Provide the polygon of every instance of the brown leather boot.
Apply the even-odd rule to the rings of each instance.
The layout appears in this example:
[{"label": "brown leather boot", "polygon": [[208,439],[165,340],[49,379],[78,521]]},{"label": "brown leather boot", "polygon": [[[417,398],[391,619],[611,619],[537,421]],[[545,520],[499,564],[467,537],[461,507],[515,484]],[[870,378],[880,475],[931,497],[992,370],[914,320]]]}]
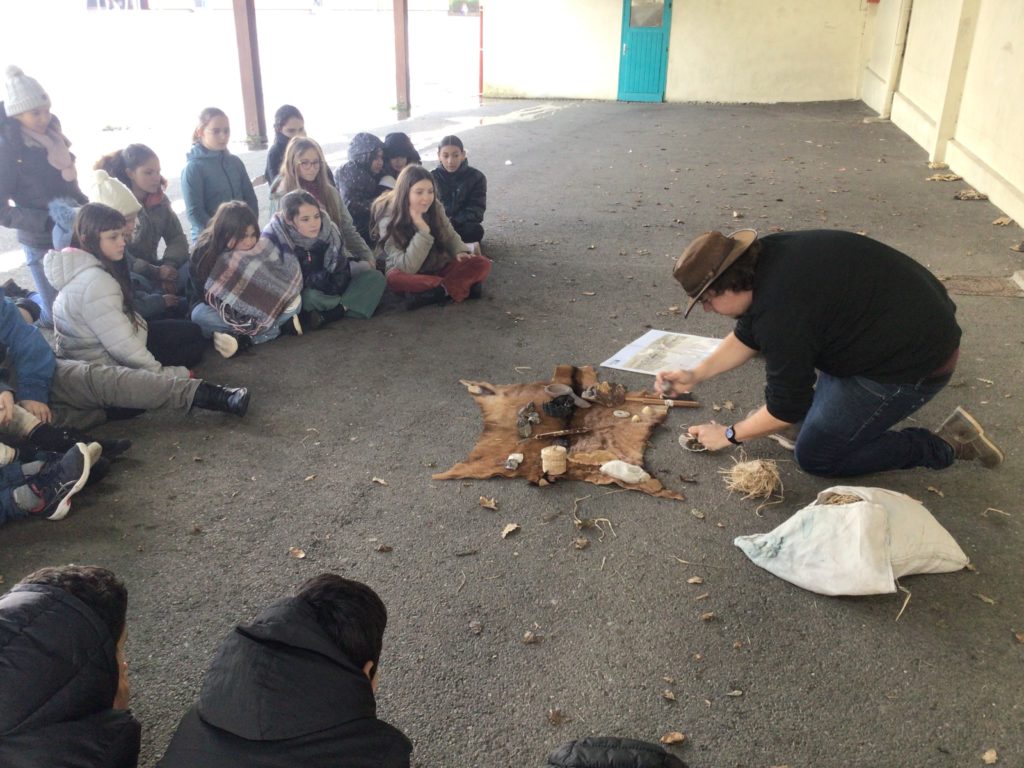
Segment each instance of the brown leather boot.
[{"label": "brown leather boot", "polygon": [[991,468],[1000,465],[1004,458],[1003,452],[988,438],[979,422],[964,409],[958,406],[955,410],[941,425],[935,433],[952,446],[956,460],[978,460],[986,467]]}]

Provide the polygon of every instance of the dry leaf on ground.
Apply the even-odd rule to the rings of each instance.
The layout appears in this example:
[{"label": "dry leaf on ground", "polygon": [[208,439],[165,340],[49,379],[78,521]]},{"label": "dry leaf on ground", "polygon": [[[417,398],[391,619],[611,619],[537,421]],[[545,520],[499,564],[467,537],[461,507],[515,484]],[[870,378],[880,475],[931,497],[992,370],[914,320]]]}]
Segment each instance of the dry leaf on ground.
[{"label": "dry leaf on ground", "polygon": [[501,538],[504,539],[510,535],[520,530],[520,526],[514,523],[510,523],[505,525],[501,532]]},{"label": "dry leaf on ground", "polygon": [[989,605],[995,605],[996,601],[992,598],[985,595],[981,593],[975,593],[976,597],[983,602]]},{"label": "dry leaf on ground", "polygon": [[681,744],[686,738],[684,734],[676,731],[666,733],[660,737],[659,742],[665,745],[670,745]]},{"label": "dry leaf on ground", "polygon": [[579,537],[574,539],[573,544],[574,549],[579,550],[585,549],[590,546],[590,541],[585,537]]},{"label": "dry leaf on ground", "polygon": [[524,634],[522,638],[522,643],[526,645],[536,644],[540,642],[543,638],[532,631],[528,629]]},{"label": "dry leaf on ground", "polygon": [[939,489],[933,486],[928,486],[927,491],[934,493],[940,497],[944,497],[944,492]]},{"label": "dry leaf on ground", "polygon": [[288,551],[288,555],[293,558],[298,559],[304,559],[306,556],[306,552],[300,548],[296,547],[291,547]]},{"label": "dry leaf on ground", "polygon": [[1017,643],[1024,644],[1024,632],[1015,632],[1014,636]]},{"label": "dry leaf on ground", "polygon": [[670,685],[675,683],[675,679],[669,676],[665,676],[662,678],[665,683],[670,684]]},{"label": "dry leaf on ground", "polygon": [[596,296],[596,292],[590,291],[585,291],[580,295],[587,296]]},{"label": "dry leaf on ground", "polygon": [[547,714],[547,718],[550,724],[556,726],[556,727],[572,720],[572,718],[568,716],[559,708],[553,708],[548,710]]},{"label": "dry leaf on ground", "polygon": [[383,486],[388,486],[388,482],[381,478],[377,477],[373,477],[371,482]]},{"label": "dry leaf on ground", "polygon": [[943,181],[945,182],[962,180],[962,176],[954,173],[937,173],[930,176],[925,180],[930,181]]},{"label": "dry leaf on ground", "polygon": [[927,165],[928,169],[939,170],[946,169],[950,166],[943,162],[928,162]]},{"label": "dry leaf on ground", "polygon": [[484,508],[492,510],[497,511],[498,507],[496,497],[490,498],[483,496],[479,496],[479,505]]},{"label": "dry leaf on ground", "polygon": [[989,749],[982,754],[982,762],[987,765],[992,765],[998,763],[998,755],[996,749]]},{"label": "dry leaf on ground", "polygon": [[728,697],[738,698],[743,696],[743,690],[735,689],[730,691],[725,694]]},{"label": "dry leaf on ground", "polygon": [[670,701],[677,701],[676,696],[673,691],[668,689],[664,689],[660,694],[663,699]]},{"label": "dry leaf on ground", "polygon": [[699,585],[704,583],[704,579],[698,576],[694,576],[687,579],[687,583],[693,585]]},{"label": "dry leaf on ground", "polygon": [[383,553],[389,553],[393,551],[393,547],[389,545],[385,544],[379,544],[375,549],[376,552]]},{"label": "dry leaf on ground", "polygon": [[714,620],[717,618],[715,612],[706,612],[699,615],[701,621],[709,622]]},{"label": "dry leaf on ground", "polygon": [[955,193],[954,198],[958,200],[967,201],[981,201],[988,200],[988,196],[985,194],[971,188],[966,188]]},{"label": "dry leaf on ground", "polygon": [[471,633],[475,635],[480,635],[483,630],[483,626],[481,622],[477,620],[471,620],[468,625]]},{"label": "dry leaf on ground", "polygon": [[992,222],[993,225],[1000,226],[1008,226],[1014,222],[1009,216],[1004,216],[999,217]]},{"label": "dry leaf on ground", "polygon": [[316,478],[316,474],[312,474],[304,478],[304,482],[307,482],[312,480]]}]

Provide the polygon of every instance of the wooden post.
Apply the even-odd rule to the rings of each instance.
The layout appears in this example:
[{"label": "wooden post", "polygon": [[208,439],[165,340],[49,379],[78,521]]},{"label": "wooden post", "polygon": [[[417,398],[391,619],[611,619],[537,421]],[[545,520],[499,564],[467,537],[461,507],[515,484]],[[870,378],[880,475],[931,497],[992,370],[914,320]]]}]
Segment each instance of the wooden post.
[{"label": "wooden post", "polygon": [[240,69],[247,144],[250,149],[261,149],[267,147],[267,138],[255,16],[255,0],[233,0],[233,5]]},{"label": "wooden post", "polygon": [[394,10],[397,104],[398,119],[409,119],[411,106],[408,31],[408,0],[394,0],[393,6]]}]

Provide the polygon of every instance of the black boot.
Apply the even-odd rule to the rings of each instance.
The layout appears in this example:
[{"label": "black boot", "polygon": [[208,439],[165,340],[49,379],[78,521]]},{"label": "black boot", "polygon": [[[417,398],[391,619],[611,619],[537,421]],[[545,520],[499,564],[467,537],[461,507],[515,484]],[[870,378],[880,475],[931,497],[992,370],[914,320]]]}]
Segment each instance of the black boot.
[{"label": "black boot", "polygon": [[191,407],[234,414],[240,417],[245,415],[250,402],[250,394],[247,388],[229,388],[205,382],[200,383],[193,400]]},{"label": "black boot", "polygon": [[482,298],[482,282],[472,285],[469,291],[468,298],[471,299],[478,299]]},{"label": "black boot", "polygon": [[98,442],[102,447],[103,455],[109,459],[115,459],[131,448],[132,442],[127,439],[96,439],[79,430],[67,427],[63,428],[49,424],[41,423],[34,428],[25,438],[27,442],[41,449],[60,453],[64,453],[77,443],[85,443]]},{"label": "black boot", "polygon": [[421,293],[414,294],[407,300],[406,305],[407,310],[413,310],[433,304],[444,304],[448,299],[448,294],[442,286],[439,286]]},{"label": "black boot", "polygon": [[344,317],[346,310],[344,306],[339,304],[337,307],[327,310],[320,311],[316,310],[311,310],[307,315],[306,323],[310,330],[317,330],[324,325],[341,319]]}]

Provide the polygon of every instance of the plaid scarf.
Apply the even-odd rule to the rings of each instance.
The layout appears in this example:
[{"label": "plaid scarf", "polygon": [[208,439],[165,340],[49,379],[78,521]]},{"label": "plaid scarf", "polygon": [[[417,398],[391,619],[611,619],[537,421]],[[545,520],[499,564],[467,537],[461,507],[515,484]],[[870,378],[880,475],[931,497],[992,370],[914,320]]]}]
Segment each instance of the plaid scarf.
[{"label": "plaid scarf", "polygon": [[289,303],[301,292],[302,276],[298,262],[292,255],[280,252],[271,240],[261,237],[254,248],[248,251],[235,250],[222,253],[217,259],[205,283],[205,299],[236,332],[251,336],[259,335],[270,329]]}]

